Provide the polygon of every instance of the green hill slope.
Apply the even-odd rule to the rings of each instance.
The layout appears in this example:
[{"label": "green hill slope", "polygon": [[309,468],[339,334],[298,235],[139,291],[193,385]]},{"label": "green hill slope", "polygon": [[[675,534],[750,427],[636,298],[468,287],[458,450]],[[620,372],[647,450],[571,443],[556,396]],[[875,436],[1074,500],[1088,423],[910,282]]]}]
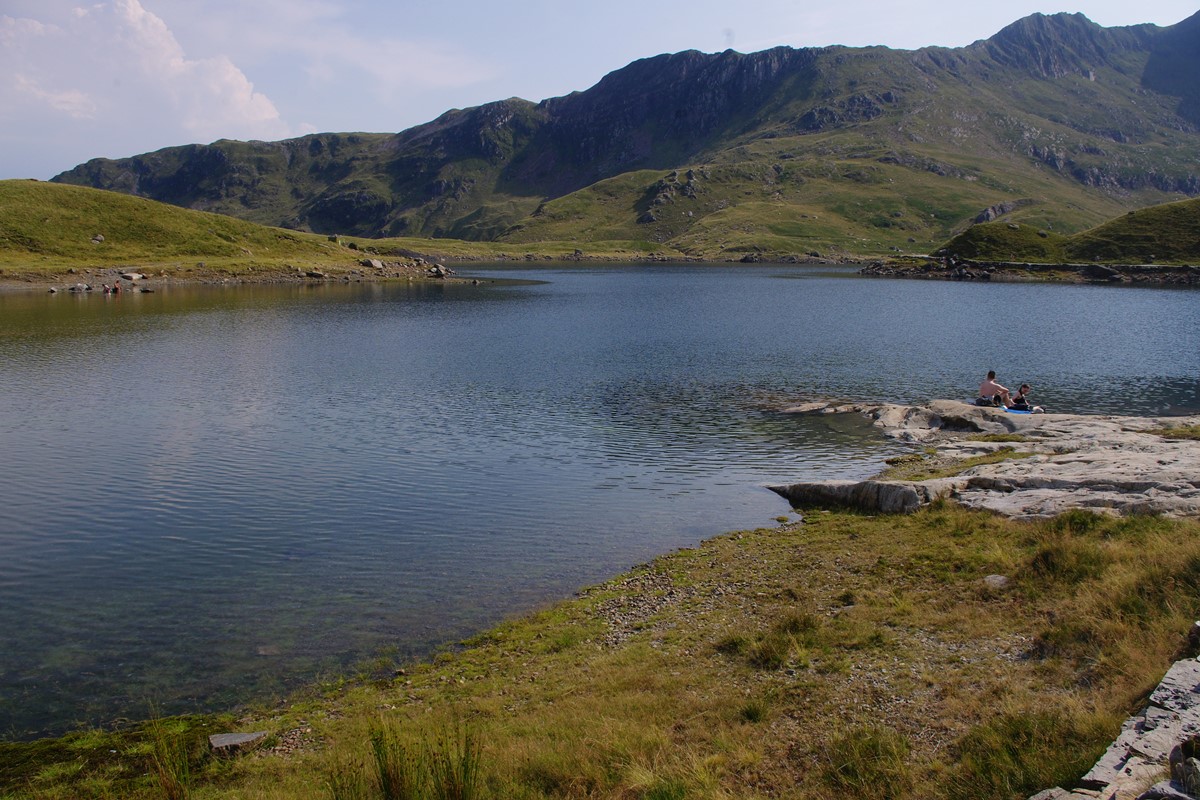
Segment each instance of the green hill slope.
[{"label": "green hill slope", "polygon": [[94,189],[24,180],[0,180],[0,266],[26,270],[53,269],[84,264],[133,266],[191,264],[200,258],[215,267],[222,265],[352,262],[352,253],[321,236],[262,226],[223,215],[188,210],[146,199]]},{"label": "green hill slope", "polygon": [[1091,229],[1069,236],[1061,236],[1030,226],[996,222],[976,225],[951,240],[938,252],[961,259],[998,262],[1143,264],[1200,264],[1200,200],[1189,200],[1154,206],[1130,212]]}]

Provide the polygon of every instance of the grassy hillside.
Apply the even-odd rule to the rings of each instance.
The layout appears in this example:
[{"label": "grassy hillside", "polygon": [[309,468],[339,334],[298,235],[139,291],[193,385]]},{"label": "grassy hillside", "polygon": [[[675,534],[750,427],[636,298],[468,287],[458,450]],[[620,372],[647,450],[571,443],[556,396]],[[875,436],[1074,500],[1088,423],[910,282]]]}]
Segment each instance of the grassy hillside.
[{"label": "grassy hillside", "polygon": [[[373,240],[344,238],[332,241],[326,236],[263,226],[224,215],[195,211],[121,193],[63,184],[23,180],[4,180],[0,182],[0,270],[7,279],[59,275],[70,269],[126,267],[177,274],[196,271],[201,263],[206,274],[288,273],[300,268],[342,271],[355,268],[365,256],[405,258],[417,254],[450,258],[525,257],[527,252],[536,257],[562,257],[574,254],[573,244],[543,244],[534,249],[450,240],[408,239]],[[611,255],[635,254],[614,248]]]},{"label": "grassy hillside", "polygon": [[350,263],[352,254],[325,237],[265,227],[223,215],[188,210],[124,194],[80,187],[21,180],[0,180],[0,264],[9,269],[36,270],[82,265],[149,265],[193,264],[198,260],[219,264]]},{"label": "grassy hillside", "polygon": [[1131,212],[1070,238],[1065,252],[1071,260],[1134,263],[1181,263],[1200,264],[1200,199],[1166,204]]},{"label": "grassy hillside", "polygon": [[976,225],[951,240],[939,252],[970,260],[1003,262],[1145,264],[1200,264],[1200,199],[1158,205],[1130,212],[1085,231],[1069,236],[1060,236],[1032,226],[998,222]]},{"label": "grassy hillside", "polygon": [[716,260],[754,252],[767,257],[818,255],[851,256],[929,253],[991,205],[1015,198],[1023,202],[1005,218],[1055,230],[1080,231],[1126,209],[1121,201],[1101,196],[1082,204],[1074,188],[1040,172],[1018,178],[1014,172],[1009,184],[999,189],[988,176],[1004,169],[1003,159],[992,156],[937,159],[864,143],[796,136],[771,138],[726,154],[713,162],[661,172],[648,170],[624,174],[544,204],[532,217],[503,234],[498,241],[525,244],[545,240],[576,242],[585,252],[593,241],[632,240],[669,248],[690,256]]}]

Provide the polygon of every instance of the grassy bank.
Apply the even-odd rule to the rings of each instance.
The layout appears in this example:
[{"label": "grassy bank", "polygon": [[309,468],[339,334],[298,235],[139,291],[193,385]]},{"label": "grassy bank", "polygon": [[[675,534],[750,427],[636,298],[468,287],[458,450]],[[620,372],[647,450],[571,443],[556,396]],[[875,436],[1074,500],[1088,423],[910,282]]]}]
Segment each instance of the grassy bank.
[{"label": "grassy bank", "polygon": [[[357,798],[361,797],[598,798],[1011,798],[1070,783],[1087,769],[1185,646],[1184,632],[1200,613],[1200,523],[1141,518],[1114,520],[1076,511],[1052,521],[1026,524],[942,505],[905,518],[814,512],[802,523],[720,536],[694,549],[673,553],[534,616],[503,625],[426,663],[324,688],[273,712],[240,721],[237,730],[269,729],[274,737],[260,753],[228,762],[204,755],[203,738],[216,721],[187,724],[130,742],[89,733],[73,740],[0,746],[3,797]],[[176,753],[173,781],[156,768],[155,751]],[[984,581],[991,574],[1010,578],[1004,589]],[[398,793],[415,781],[425,784],[422,794]]]},{"label": "grassy bank", "polygon": [[[376,240],[351,237],[331,237],[259,225],[231,217],[185,209],[129,195],[75,186],[30,181],[0,180],[0,282],[88,281],[88,275],[115,268],[140,270],[152,276],[195,281],[233,278],[255,282],[288,279],[309,270],[320,270],[338,276],[358,269],[363,258],[406,261],[419,257],[452,260],[538,260],[576,258],[576,244],[550,241],[520,246],[413,238]],[[603,242],[590,245],[586,258],[643,260],[651,256],[683,259],[682,254],[635,242]]]}]

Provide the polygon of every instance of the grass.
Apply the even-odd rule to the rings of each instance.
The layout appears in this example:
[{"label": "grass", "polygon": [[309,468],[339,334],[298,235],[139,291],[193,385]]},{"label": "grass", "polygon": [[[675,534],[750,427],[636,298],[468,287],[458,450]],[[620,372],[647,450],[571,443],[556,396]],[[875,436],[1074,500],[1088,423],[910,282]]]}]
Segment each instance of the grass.
[{"label": "grass", "polygon": [[[986,454],[965,459],[942,459],[931,453],[914,453],[888,459],[888,467],[877,477],[881,480],[919,481],[957,476],[974,467],[1033,457],[1036,453],[1019,451],[1012,447],[1005,446]],[[1005,434],[994,434],[988,438],[978,437],[982,441],[996,441],[1013,442],[1026,441],[1022,438],[1010,438]]]},{"label": "grass", "polygon": [[[867,517],[846,513],[809,514],[807,522],[728,534],[664,557],[536,615],[506,623],[392,680],[347,683],[302,697],[245,724],[278,731],[311,726],[314,743],[288,755],[269,752],[224,763],[191,754],[188,788],[191,798],[331,798],[397,796],[423,783],[427,796],[494,798],[831,798],[849,796],[939,800],[1020,797],[1079,778],[1117,733],[1121,722],[1184,650],[1186,630],[1200,613],[1200,523],[1146,518],[1113,519],[1078,511],[1044,522],[1017,522],[941,504],[906,517]],[[70,739],[0,746],[0,798],[164,797],[152,774],[149,738],[127,734],[142,754],[122,746],[123,782],[106,779],[101,747],[113,734],[93,733],[88,747],[73,751]],[[1011,576],[1009,589],[993,591],[982,580],[993,573]]]},{"label": "grass", "polygon": [[1196,425],[1190,426],[1170,426],[1159,428],[1149,432],[1169,439],[1188,440],[1200,440],[1200,426]]},{"label": "grass", "polygon": [[1029,441],[1029,437],[1022,434],[1010,433],[990,433],[988,434],[978,434],[967,437],[968,441],[975,441],[997,443],[1020,443]]},{"label": "grass", "polygon": [[1118,216],[1090,229],[1068,236],[1061,235],[1017,223],[1001,222],[975,225],[952,239],[944,248],[945,252],[961,258],[985,261],[1028,262],[1043,264],[1083,263],[1146,264],[1194,264],[1200,260],[1200,200],[1186,200],[1150,206]]}]

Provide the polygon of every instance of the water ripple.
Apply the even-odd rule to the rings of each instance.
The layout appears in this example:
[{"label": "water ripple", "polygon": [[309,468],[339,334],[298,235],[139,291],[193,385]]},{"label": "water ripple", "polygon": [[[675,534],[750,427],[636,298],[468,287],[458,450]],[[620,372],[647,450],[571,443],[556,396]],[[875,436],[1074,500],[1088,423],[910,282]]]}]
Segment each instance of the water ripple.
[{"label": "water ripple", "polygon": [[[799,271],[671,268],[515,274],[552,280],[512,287],[331,287],[165,292],[131,303],[0,295],[0,365],[7,399],[0,407],[0,477],[7,489],[0,521],[0,730],[25,735],[132,714],[153,697],[167,713],[266,697],[387,648],[409,657],[653,556],[727,529],[767,524],[787,506],[762,486],[805,477],[863,477],[893,450],[862,419],[787,417],[771,410],[801,393],[904,401],[967,394],[988,366],[1032,384],[1041,403],[1072,410],[1169,412],[1199,409],[1196,293],[1087,291],[1088,287],[976,287],[873,281]],[[1039,320],[1000,341],[976,335],[982,315]],[[1096,325],[1124,320],[1124,336],[1097,344]]]}]

